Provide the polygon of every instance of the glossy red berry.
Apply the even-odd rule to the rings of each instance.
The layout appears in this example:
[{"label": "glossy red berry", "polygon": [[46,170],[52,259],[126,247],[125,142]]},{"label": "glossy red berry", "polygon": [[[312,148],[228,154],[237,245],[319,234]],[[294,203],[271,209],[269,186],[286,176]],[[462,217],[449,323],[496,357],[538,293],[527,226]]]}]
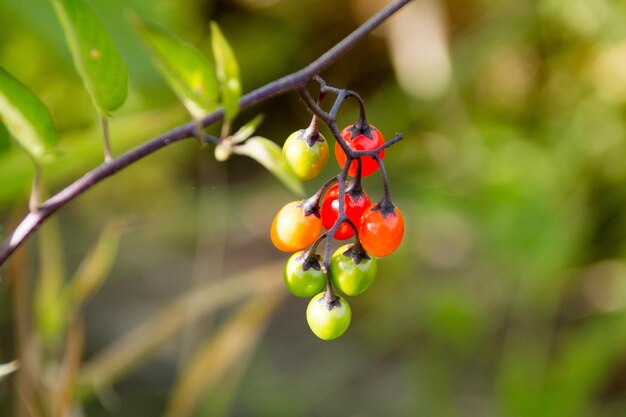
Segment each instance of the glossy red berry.
[{"label": "glossy red berry", "polygon": [[[360,132],[354,128],[353,124],[341,130],[341,135],[350,148],[356,150],[373,150],[382,145],[385,141],[381,132],[370,124],[368,129],[364,132]],[[361,158],[362,169],[361,176],[367,176],[378,170],[378,164],[376,160],[369,156],[365,156]],[[337,141],[335,144],[335,154],[338,164],[343,168],[346,162],[347,156]],[[355,176],[357,169],[357,161],[353,161],[348,171],[349,176]],[[384,149],[377,154],[383,159],[385,153]]]},{"label": "glossy red berry", "polygon": [[387,256],[394,251],[400,244],[402,240],[404,232],[404,221],[400,210],[394,207],[389,209],[380,209],[378,205],[372,205],[363,213],[359,230],[359,237],[362,245],[369,254],[379,257]]},{"label": "glossy red berry", "polygon": [[[349,192],[344,193],[344,210],[349,220],[358,228],[362,214],[371,203],[367,194],[362,190],[355,195]],[[326,230],[330,230],[338,219],[339,213],[339,185],[335,184],[327,192],[322,202],[321,209],[321,214],[323,225]],[[341,240],[348,239],[354,235],[353,229],[348,223],[344,222],[338,229],[333,238]]]}]

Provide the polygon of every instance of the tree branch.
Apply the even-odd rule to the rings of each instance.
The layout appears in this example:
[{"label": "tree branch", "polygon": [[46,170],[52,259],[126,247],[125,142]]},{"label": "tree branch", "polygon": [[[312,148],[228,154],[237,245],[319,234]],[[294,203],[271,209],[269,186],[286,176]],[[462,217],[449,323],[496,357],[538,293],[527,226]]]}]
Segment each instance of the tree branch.
[{"label": "tree branch", "polygon": [[[95,185],[126,167],[148,155],[171,144],[189,138],[196,136],[196,123],[191,121],[160,135],[95,168],[47,200],[35,211],[28,214],[17,227],[10,237],[0,250],[0,266],[4,263],[11,255],[48,217]],[[302,69],[271,82],[243,96],[239,104],[242,109],[250,107],[273,96],[290,91],[301,90],[317,74],[335,62],[349,49],[411,0],[395,0],[314,61]],[[223,119],[224,115],[223,109],[219,109],[201,120],[201,126],[205,128]]]}]

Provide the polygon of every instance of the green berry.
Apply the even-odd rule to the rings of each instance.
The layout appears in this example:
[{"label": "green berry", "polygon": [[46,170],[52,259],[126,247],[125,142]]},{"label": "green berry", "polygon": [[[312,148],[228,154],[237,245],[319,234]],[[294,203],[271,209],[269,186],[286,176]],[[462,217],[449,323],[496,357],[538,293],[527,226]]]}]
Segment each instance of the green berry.
[{"label": "green berry", "polygon": [[353,245],[344,245],[335,251],[331,258],[329,268],[332,282],[334,287],[347,296],[356,296],[361,294],[367,290],[373,283],[377,275],[378,269],[377,261],[373,256],[368,256],[364,252],[360,254],[353,250]]},{"label": "green berry", "polygon": [[308,305],[306,315],[308,324],[315,335],[324,340],[332,340],[337,338],[343,334],[349,327],[351,320],[351,310],[349,305],[344,298],[337,296],[333,300],[326,296],[325,291],[312,298]]},{"label": "green berry", "polygon": [[303,250],[293,254],[288,260],[284,269],[284,282],[289,291],[294,295],[300,297],[311,297],[319,293],[323,288],[326,282],[326,277],[321,268],[319,256],[311,262],[307,261]]}]

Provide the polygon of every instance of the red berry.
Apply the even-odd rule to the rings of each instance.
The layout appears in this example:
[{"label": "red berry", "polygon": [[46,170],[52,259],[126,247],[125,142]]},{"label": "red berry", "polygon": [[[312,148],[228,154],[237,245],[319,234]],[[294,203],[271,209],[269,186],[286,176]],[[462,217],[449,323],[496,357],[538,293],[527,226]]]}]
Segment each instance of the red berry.
[{"label": "red berry", "polygon": [[378,205],[372,205],[363,213],[359,230],[359,237],[364,249],[370,254],[378,257],[382,257],[390,254],[398,247],[402,240],[404,232],[404,222],[401,212],[398,208],[388,209],[380,209]]},{"label": "red berry", "polygon": [[[323,225],[326,230],[330,230],[338,219],[339,215],[339,185],[335,184],[327,192],[323,200],[321,207],[321,214]],[[363,190],[355,196],[348,192],[344,193],[344,210],[349,220],[358,228],[362,214],[371,203],[367,194]],[[348,239],[354,235],[353,229],[347,222],[343,222],[333,237],[340,240]]]},{"label": "red berry", "polygon": [[[385,141],[383,136],[380,131],[370,124],[369,129],[363,133],[358,132],[354,127],[354,125],[350,125],[341,131],[341,135],[349,147],[354,150],[373,150],[382,145]],[[361,172],[361,176],[367,176],[378,170],[378,163],[373,157],[365,156],[360,158],[362,163]],[[347,156],[337,141],[335,144],[335,154],[338,164],[343,168],[346,162]],[[356,160],[351,163],[348,174],[355,177],[357,169],[357,162]],[[384,149],[377,154],[383,159],[385,151]]]}]

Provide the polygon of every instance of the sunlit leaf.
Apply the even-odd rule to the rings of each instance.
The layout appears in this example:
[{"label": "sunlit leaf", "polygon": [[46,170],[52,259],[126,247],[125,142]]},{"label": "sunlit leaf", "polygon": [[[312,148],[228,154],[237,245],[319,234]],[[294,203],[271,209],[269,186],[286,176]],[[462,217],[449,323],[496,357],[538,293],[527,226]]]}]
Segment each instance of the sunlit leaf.
[{"label": "sunlit leaf", "polygon": [[225,113],[225,119],[228,121],[232,120],[237,114],[239,110],[239,100],[242,88],[241,83],[238,64],[234,53],[232,49],[216,23],[211,21],[211,31],[213,52],[216,64],[217,75],[220,85],[221,98]]},{"label": "sunlit leaf", "polygon": [[19,362],[17,361],[13,361],[5,364],[0,364],[0,380],[4,379],[3,378],[19,369]]},{"label": "sunlit leaf", "polygon": [[51,0],[63,29],[76,68],[83,82],[95,105],[104,116],[108,114],[119,107],[125,101],[127,94],[127,82],[128,76],[126,66],[115,46],[112,39],[91,7],[83,0]]},{"label": "sunlit leaf", "polygon": [[233,152],[239,154],[248,156],[254,159],[261,164],[272,173],[287,186],[290,190],[298,195],[302,195],[304,192],[302,184],[295,174],[291,169],[284,158],[280,147],[275,143],[265,138],[256,136],[249,139],[244,143],[233,148]]},{"label": "sunlit leaf", "polygon": [[194,118],[199,119],[217,107],[218,101],[218,86],[215,71],[212,65],[203,55],[200,51],[190,44],[183,41],[172,33],[150,22],[141,21],[138,17],[134,17],[133,23],[144,41],[151,51],[151,55],[156,66],[170,86]]},{"label": "sunlit leaf", "polygon": [[56,131],[51,117],[48,111],[41,101],[24,85],[0,67],[0,118],[9,132],[22,147],[36,160],[40,162],[47,160],[52,156],[56,140]]},{"label": "sunlit leaf", "polygon": [[70,293],[70,297],[75,309],[83,303],[100,288],[111,269],[116,258],[119,244],[123,228],[118,222],[112,221],[105,226],[96,245],[91,250],[84,259],[72,280],[69,287]]}]

